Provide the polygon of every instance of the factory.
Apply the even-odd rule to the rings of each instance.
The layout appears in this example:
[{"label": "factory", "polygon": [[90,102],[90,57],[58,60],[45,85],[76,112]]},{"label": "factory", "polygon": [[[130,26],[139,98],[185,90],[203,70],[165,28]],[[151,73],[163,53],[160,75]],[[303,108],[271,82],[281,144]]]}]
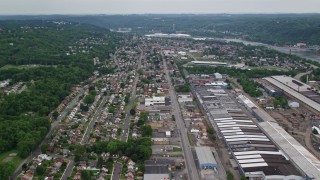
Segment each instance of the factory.
[{"label": "factory", "polygon": [[[196,86],[194,90],[197,98],[202,106],[202,110],[206,112],[212,125],[218,133],[219,138],[223,138],[228,150],[237,164],[241,175],[251,178],[274,179],[304,179],[304,171],[299,171],[291,161],[290,157],[270,139],[266,132],[264,132],[253,121],[239,106],[229,95],[226,91],[221,88],[212,86]],[[247,108],[250,108],[254,110],[259,109],[249,99],[244,96],[239,96],[238,100],[246,104]]]},{"label": "factory", "polygon": [[198,164],[201,169],[217,169],[218,166],[217,165],[216,161],[210,148],[210,147],[203,146],[201,147],[195,147],[196,154],[198,159]]},{"label": "factory", "polygon": [[256,80],[256,81],[260,87],[266,91],[270,96],[277,97],[282,95],[282,91],[280,89],[276,88],[273,87],[268,84],[269,83],[265,81],[267,80],[261,79],[260,79]]},{"label": "factory", "polygon": [[[240,173],[250,179],[293,179],[297,180],[308,179],[320,179],[320,161],[299,143],[289,134],[267,113],[262,109],[257,106],[249,99],[243,95],[237,96],[237,101],[249,110],[258,121],[255,121],[239,107],[240,105],[229,95],[227,91],[217,86],[206,86],[194,86],[193,91],[199,103],[202,105],[201,110],[208,115],[209,121],[218,133],[219,138],[223,139],[229,152],[232,156]],[[203,165],[209,162],[203,161]]]},{"label": "factory", "polygon": [[226,66],[224,67],[228,66],[228,64],[223,62],[209,61],[192,61],[186,66],[195,66],[193,65],[200,66],[215,66],[213,67],[220,66]]},{"label": "factory", "polygon": [[307,108],[314,111],[314,112],[319,113],[320,111],[320,94],[317,92],[313,90],[313,88],[308,85],[287,76],[271,76],[273,77],[268,77],[263,79],[265,80],[271,84],[279,89],[281,89],[285,95],[292,98],[297,100],[301,103]]}]

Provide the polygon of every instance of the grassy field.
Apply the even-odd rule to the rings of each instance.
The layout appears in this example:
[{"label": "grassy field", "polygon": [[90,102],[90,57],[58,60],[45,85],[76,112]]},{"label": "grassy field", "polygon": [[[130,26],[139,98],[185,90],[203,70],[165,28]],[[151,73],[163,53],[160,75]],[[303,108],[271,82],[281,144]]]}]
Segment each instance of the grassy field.
[{"label": "grassy field", "polygon": [[260,66],[256,67],[248,67],[248,69],[258,69],[273,70],[284,71],[288,71],[288,69],[283,68],[275,66]]},{"label": "grassy field", "polygon": [[0,70],[6,70],[14,68],[17,69],[27,69],[31,68],[44,67],[55,67],[57,66],[45,65],[17,65],[19,66],[13,65],[6,65],[2,67],[1,66]]},{"label": "grassy field", "polygon": [[11,157],[8,155],[12,153],[17,153],[17,151],[16,150],[13,150],[0,154],[0,163],[7,162],[12,162],[16,168],[20,165],[23,160],[23,159],[17,156]]},{"label": "grassy field", "polygon": [[194,146],[193,140],[192,139],[192,135],[188,133],[189,134],[187,134],[190,146]]},{"label": "grassy field", "polygon": [[173,152],[182,152],[182,148],[180,147],[173,147]]}]

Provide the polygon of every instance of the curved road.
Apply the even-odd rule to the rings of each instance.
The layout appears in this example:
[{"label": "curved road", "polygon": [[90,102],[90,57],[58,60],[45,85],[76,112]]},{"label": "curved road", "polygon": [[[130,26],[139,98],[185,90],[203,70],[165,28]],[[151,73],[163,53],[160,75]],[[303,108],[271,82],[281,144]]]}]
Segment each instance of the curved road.
[{"label": "curved road", "polygon": [[306,75],[311,73],[313,71],[307,71],[309,72],[300,73],[295,76],[294,79],[300,80],[302,76]]}]

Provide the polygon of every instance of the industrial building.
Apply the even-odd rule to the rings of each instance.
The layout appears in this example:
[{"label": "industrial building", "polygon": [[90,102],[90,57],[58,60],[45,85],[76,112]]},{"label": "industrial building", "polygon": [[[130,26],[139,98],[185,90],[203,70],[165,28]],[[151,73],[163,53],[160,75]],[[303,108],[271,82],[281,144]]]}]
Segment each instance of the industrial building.
[{"label": "industrial building", "polygon": [[165,98],[164,96],[158,97],[154,96],[151,98],[145,98],[145,106],[156,106],[165,105],[166,101],[165,103]]},{"label": "industrial building", "polygon": [[[268,132],[263,132],[253,121],[239,106],[229,95],[225,90],[216,86],[198,86],[193,89],[200,104],[202,104],[201,110],[208,115],[210,122],[217,132],[219,137],[223,139],[230,153],[237,164],[240,173],[248,178],[275,179],[304,179],[305,174],[304,171],[298,170],[292,162],[291,157],[286,154],[284,150],[280,149],[267,134]],[[269,118],[268,114],[256,107],[256,105],[244,96],[238,97],[238,101],[242,102],[253,113],[255,110],[262,122],[264,118]]]},{"label": "industrial building", "polygon": [[268,121],[266,122],[259,123],[259,125],[263,131],[264,131],[277,146],[281,148],[284,153],[289,157],[291,162],[297,167],[298,167],[300,172],[303,172],[306,177],[306,179],[320,179],[320,161],[312,154],[306,149],[280,126],[276,123]]},{"label": "industrial building", "polygon": [[310,86],[287,76],[273,76],[271,77],[264,78],[264,79],[274,86],[282,90],[285,94],[286,95],[297,100],[311,110],[313,110],[318,113],[320,112],[320,95],[319,93],[314,91]]},{"label": "industrial building", "polygon": [[142,179],[147,180],[170,180],[169,171],[167,167],[162,165],[150,165],[146,166],[145,167],[145,171],[144,178]]},{"label": "industrial building", "polygon": [[190,61],[192,62],[188,63],[188,66],[194,66],[192,65],[201,66],[228,66],[228,64],[223,62],[209,61]]},{"label": "industrial building", "polygon": [[216,161],[210,148],[211,147],[204,146],[202,147],[195,147],[196,154],[198,159],[199,167],[202,169],[216,169],[218,167]]},{"label": "industrial building", "polygon": [[268,84],[269,83],[265,81],[267,80],[261,79],[260,79],[256,80],[256,81],[260,87],[266,91],[270,96],[277,97],[282,95],[282,91],[280,89],[276,88],[273,87]]}]

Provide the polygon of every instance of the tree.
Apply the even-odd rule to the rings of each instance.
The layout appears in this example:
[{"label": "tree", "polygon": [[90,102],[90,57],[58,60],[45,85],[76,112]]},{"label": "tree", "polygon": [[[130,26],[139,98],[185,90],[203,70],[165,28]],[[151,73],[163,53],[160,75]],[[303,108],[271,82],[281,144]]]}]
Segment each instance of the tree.
[{"label": "tree", "polygon": [[95,152],[101,154],[99,153],[107,152],[107,150],[108,142],[99,141],[94,144]]},{"label": "tree", "polygon": [[15,168],[14,164],[10,162],[6,162],[4,163],[0,163],[0,170],[1,168],[0,175],[0,179],[5,179],[3,180],[9,179],[9,178],[12,174],[14,172]]},{"label": "tree", "polygon": [[142,137],[151,137],[152,135],[153,130],[152,129],[150,125],[145,125],[140,127]]},{"label": "tree", "polygon": [[91,175],[89,171],[83,170],[81,173],[81,180],[91,180]]},{"label": "tree", "polygon": [[80,109],[83,111],[87,112],[89,110],[89,106],[81,103],[80,105]]},{"label": "tree", "polygon": [[67,166],[67,162],[64,161],[61,166],[60,169],[60,170],[64,170]]},{"label": "tree", "polygon": [[104,161],[101,155],[100,157],[99,155],[98,160],[98,167],[100,167],[103,163]]},{"label": "tree", "polygon": [[139,118],[137,125],[140,127],[140,126],[145,124],[145,123],[148,119],[148,113],[144,112],[141,112]]},{"label": "tree", "polygon": [[142,75],[143,73],[143,69],[141,68],[140,67],[137,71],[139,75]]},{"label": "tree", "polygon": [[49,146],[48,144],[45,144],[41,145],[41,152],[44,154],[46,154],[47,150]]},{"label": "tree", "polygon": [[54,111],[52,115],[55,119],[59,116],[59,113],[56,111]]},{"label": "tree", "polygon": [[312,133],[318,135],[319,133],[315,127],[312,131]]},{"label": "tree", "polygon": [[115,141],[111,141],[113,142],[109,142],[107,147],[108,153],[109,151],[112,155],[113,154],[117,153],[118,149],[118,143]]},{"label": "tree", "polygon": [[120,82],[120,88],[122,88],[122,90],[125,86],[126,85],[122,82],[121,84]]},{"label": "tree", "polygon": [[113,114],[115,112],[115,108],[112,106],[111,105],[108,109],[108,112]]},{"label": "tree", "polygon": [[131,110],[130,108],[130,113],[133,117],[136,113],[136,110],[132,108]]},{"label": "tree", "polygon": [[36,170],[37,175],[41,175],[40,176],[44,174],[46,169],[43,165],[38,165],[36,169]]},{"label": "tree", "polygon": [[227,180],[234,180],[234,176],[233,173],[228,170],[227,170],[226,174],[227,172]]}]

